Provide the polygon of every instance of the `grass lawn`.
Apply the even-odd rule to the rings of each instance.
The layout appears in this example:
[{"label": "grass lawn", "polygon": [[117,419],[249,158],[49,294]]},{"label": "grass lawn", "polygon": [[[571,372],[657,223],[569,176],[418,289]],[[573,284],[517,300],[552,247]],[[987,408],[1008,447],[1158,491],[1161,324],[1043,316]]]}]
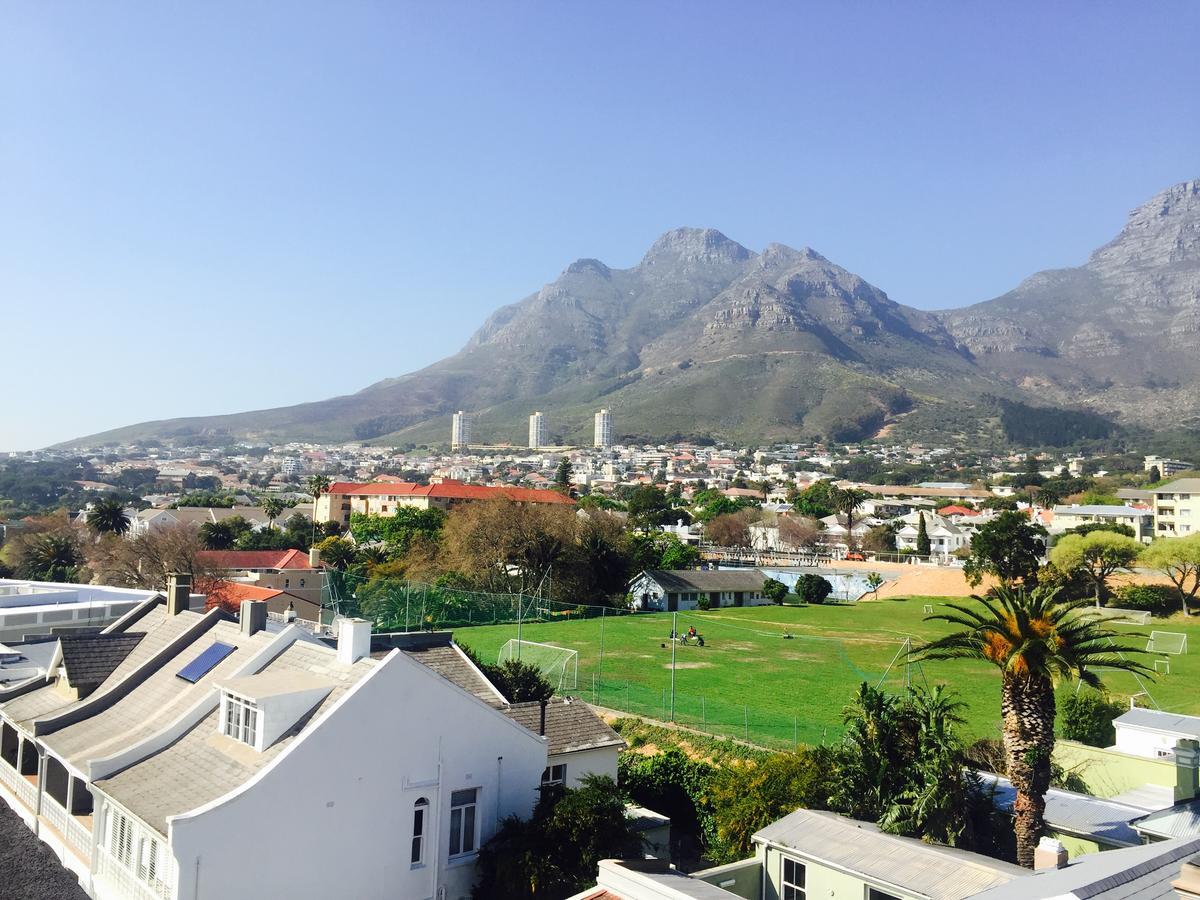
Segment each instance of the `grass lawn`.
[{"label": "grass lawn", "polygon": [[[705,638],[706,647],[676,645],[674,720],[718,734],[735,736],[768,746],[814,743],[841,735],[840,712],[860,682],[877,683],[901,650],[906,636],[916,643],[951,630],[945,623],[924,621],[926,604],[939,609],[945,598],[916,597],[862,602],[845,606],[764,607],[732,608],[678,614],[680,631],[694,625]],[[523,625],[521,637],[578,651],[578,695],[603,706],[660,719],[671,719],[671,614],[663,613]],[[966,661],[914,664],[907,672],[914,682],[949,683],[969,706],[966,730],[969,737],[999,736],[999,674],[989,665]],[[1172,673],[1146,684],[1158,705],[1167,710],[1200,715],[1200,693],[1193,688],[1200,669],[1200,618],[1187,621],[1178,616],[1142,627],[1118,626],[1118,631],[1147,633],[1153,629],[1188,633],[1188,654],[1169,657]],[[503,645],[518,634],[515,624],[458,629],[454,638],[478,653],[484,661],[494,661]],[[1130,675],[1117,672],[1105,676],[1112,693],[1127,696],[1142,690]],[[904,686],[905,672],[903,653],[883,682],[894,690]],[[1144,647],[1145,637],[1129,641]],[[603,628],[603,661],[601,669],[601,632]]]}]

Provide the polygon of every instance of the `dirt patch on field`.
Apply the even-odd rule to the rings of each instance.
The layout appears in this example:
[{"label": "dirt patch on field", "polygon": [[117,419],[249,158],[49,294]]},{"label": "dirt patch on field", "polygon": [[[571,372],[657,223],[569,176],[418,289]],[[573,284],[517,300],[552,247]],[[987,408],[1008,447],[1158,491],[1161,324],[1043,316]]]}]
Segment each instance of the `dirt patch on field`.
[{"label": "dirt patch on field", "polygon": [[[696,669],[713,667],[713,663],[704,661],[676,661],[673,666],[678,669]],[[669,662],[664,664],[664,668],[668,669],[672,668],[672,664]]]}]

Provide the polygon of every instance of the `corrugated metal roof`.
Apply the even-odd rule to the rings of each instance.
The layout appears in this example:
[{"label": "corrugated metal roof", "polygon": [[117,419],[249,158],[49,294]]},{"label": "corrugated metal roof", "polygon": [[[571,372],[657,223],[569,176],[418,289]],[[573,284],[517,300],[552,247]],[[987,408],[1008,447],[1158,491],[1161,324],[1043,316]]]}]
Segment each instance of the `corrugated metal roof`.
[{"label": "corrugated metal roof", "polygon": [[1200,838],[1153,843],[1136,847],[1080,856],[1064,868],[1041,871],[1021,881],[992,889],[981,894],[974,900],[1042,900],[1072,896],[1081,900],[1178,900],[1178,896],[1171,887],[1171,882],[1179,877],[1183,861],[1200,851]]},{"label": "corrugated metal roof", "polygon": [[[1054,829],[1092,838],[1105,843],[1128,846],[1135,846],[1142,843],[1140,836],[1130,825],[1130,821],[1146,814],[1146,809],[1058,789],[1050,789],[1046,794],[1045,821]],[[1016,790],[1008,779],[989,773],[978,773],[986,789],[994,786],[993,802],[998,809],[1011,813],[1016,795]]]},{"label": "corrugated metal roof", "polygon": [[796,856],[843,869],[885,890],[890,887],[931,900],[961,900],[1029,874],[1027,870],[1001,861],[957,849],[927,844],[919,840],[882,833],[876,825],[846,818],[830,812],[797,810],[756,833],[752,839],[757,843],[768,843],[794,852]]},{"label": "corrugated metal roof", "polygon": [[1176,838],[1200,838],[1200,799],[1196,799],[1154,812],[1135,820],[1131,824],[1139,831],[1165,839]]},{"label": "corrugated metal roof", "polygon": [[1156,710],[1140,708],[1134,708],[1127,711],[1113,721],[1114,726],[1124,725],[1157,730],[1195,739],[1200,739],[1200,717],[1183,715]]}]

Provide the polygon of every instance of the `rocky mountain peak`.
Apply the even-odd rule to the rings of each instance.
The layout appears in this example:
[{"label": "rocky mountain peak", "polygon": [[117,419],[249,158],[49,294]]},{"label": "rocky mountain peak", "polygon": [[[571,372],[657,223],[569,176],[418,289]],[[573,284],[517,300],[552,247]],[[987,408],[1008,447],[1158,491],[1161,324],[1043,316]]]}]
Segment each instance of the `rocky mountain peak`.
[{"label": "rocky mountain peak", "polygon": [[646,253],[640,265],[649,266],[677,263],[725,264],[740,262],[750,259],[753,254],[746,248],[714,229],[705,229],[681,227],[667,232],[658,238]]},{"label": "rocky mountain peak", "polygon": [[583,258],[571,263],[564,271],[563,275],[587,275],[585,274],[597,275],[603,278],[607,278],[611,277],[611,271],[609,267],[599,260],[590,258]]},{"label": "rocky mountain peak", "polygon": [[1132,211],[1125,226],[1117,237],[1092,255],[1087,266],[1103,274],[1114,269],[1130,266],[1155,266],[1189,262],[1200,263],[1200,179],[1174,185]]}]

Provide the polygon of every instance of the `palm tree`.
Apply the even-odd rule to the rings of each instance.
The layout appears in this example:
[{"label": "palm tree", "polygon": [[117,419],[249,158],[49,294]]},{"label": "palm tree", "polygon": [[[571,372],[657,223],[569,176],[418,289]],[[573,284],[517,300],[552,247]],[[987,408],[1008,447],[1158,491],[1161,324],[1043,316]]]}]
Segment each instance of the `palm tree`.
[{"label": "palm tree", "polygon": [[310,541],[310,546],[316,543],[315,538],[317,514],[317,505],[322,494],[328,491],[331,486],[331,482],[329,478],[322,474],[317,474],[310,476],[307,480],[306,485],[309,492],[313,496],[312,529]]},{"label": "palm tree", "polygon": [[128,532],[131,524],[130,517],[125,513],[123,505],[117,500],[109,498],[97,500],[88,512],[86,518],[86,524],[96,535],[109,534],[123,535]]},{"label": "palm tree", "polygon": [[64,582],[72,582],[76,576],[78,568],[83,561],[76,542],[70,535],[46,534],[36,538],[27,546],[22,554],[18,570],[21,577],[37,581]]},{"label": "palm tree", "polygon": [[1014,811],[1018,864],[1032,868],[1034,851],[1044,824],[1045,794],[1050,784],[1055,715],[1054,684],[1071,678],[1098,689],[1103,687],[1095,669],[1104,668],[1153,675],[1144,665],[1123,655],[1142,650],[1115,642],[1121,635],[1089,608],[1089,600],[1063,600],[1058,589],[1003,587],[973,598],[980,606],[946,603],[949,612],[925,617],[963,627],[916,649],[917,659],[982,659],[1001,669],[1003,734],[1008,776],[1017,791]]},{"label": "palm tree", "polygon": [[278,497],[271,497],[263,500],[262,507],[264,512],[268,518],[268,530],[272,529],[274,522],[288,506]]},{"label": "palm tree", "polygon": [[228,520],[204,522],[199,529],[199,535],[206,549],[211,550],[224,550],[232,548],[238,536],[237,530]]},{"label": "palm tree", "polygon": [[830,500],[834,504],[836,512],[842,513],[846,517],[847,539],[847,547],[852,550],[854,546],[852,531],[854,522],[854,514],[863,503],[872,496],[869,491],[857,488],[834,488],[830,493]]}]

